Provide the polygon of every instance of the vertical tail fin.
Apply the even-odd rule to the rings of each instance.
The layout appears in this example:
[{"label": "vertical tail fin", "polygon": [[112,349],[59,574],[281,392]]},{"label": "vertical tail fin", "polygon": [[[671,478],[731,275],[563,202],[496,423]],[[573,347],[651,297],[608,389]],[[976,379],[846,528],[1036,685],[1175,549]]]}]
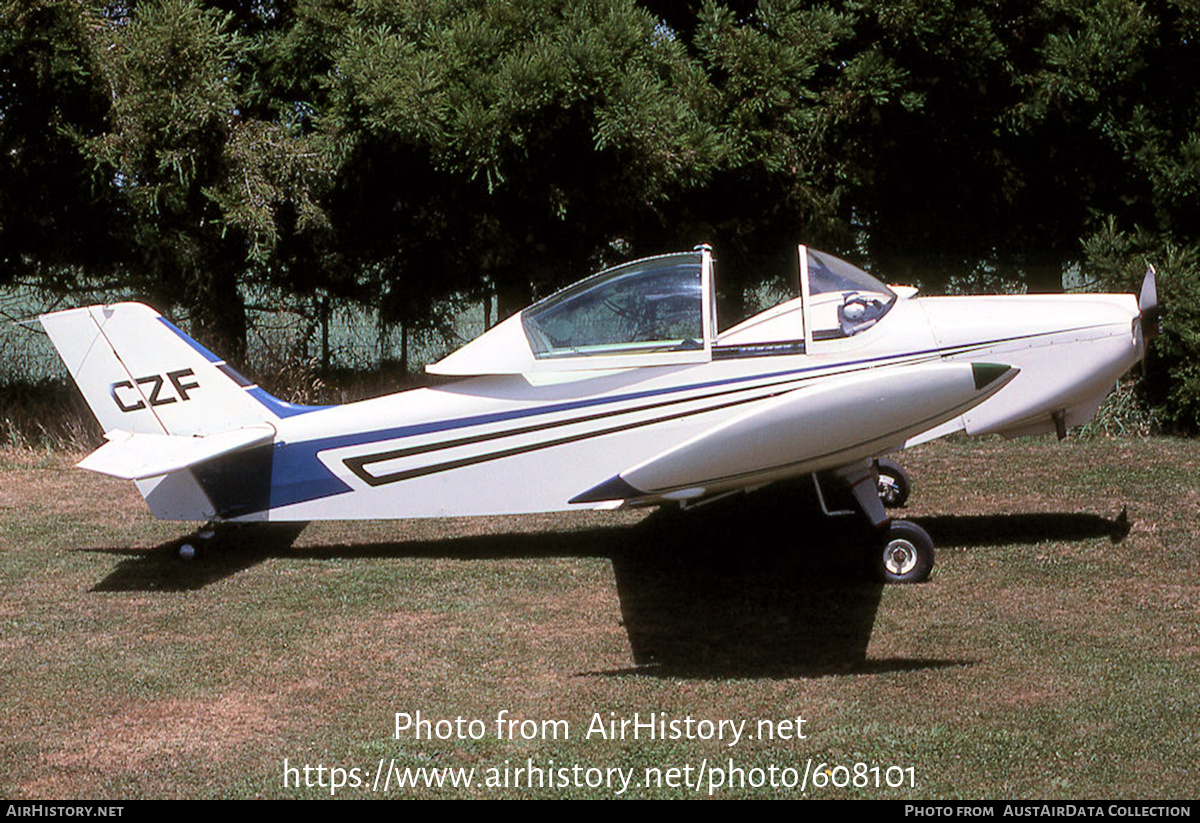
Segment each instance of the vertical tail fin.
[{"label": "vertical tail fin", "polygon": [[206,436],[255,425],[270,424],[296,409],[267,395],[152,309],[136,302],[87,307],[42,315],[39,319],[105,433],[115,431],[143,434]]},{"label": "vertical tail fin", "polygon": [[134,302],[54,312],[39,318],[109,441],[82,461],[79,467],[135,481],[156,518],[176,520],[205,520],[250,514],[265,519],[270,500],[273,465],[272,447],[279,419],[322,408],[285,403],[267,394],[149,307]]}]

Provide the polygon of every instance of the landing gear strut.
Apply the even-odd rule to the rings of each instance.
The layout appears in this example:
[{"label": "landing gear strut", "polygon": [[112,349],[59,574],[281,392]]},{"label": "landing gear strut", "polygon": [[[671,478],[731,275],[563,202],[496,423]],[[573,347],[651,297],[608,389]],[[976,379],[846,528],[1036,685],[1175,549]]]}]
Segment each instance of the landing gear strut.
[{"label": "landing gear strut", "polygon": [[911,521],[890,518],[886,512],[881,480],[883,469],[897,472],[888,476],[903,478],[904,500],[907,496],[908,480],[902,469],[891,461],[880,459],[878,469],[874,460],[839,469],[825,476],[851,493],[857,508],[830,510],[823,491],[821,476],[814,475],[814,483],[822,510],[826,516],[833,517],[858,515],[871,527],[868,538],[870,548],[868,565],[873,578],[891,584],[908,584],[922,582],[928,578],[934,565],[934,543],[926,531]]},{"label": "landing gear strut", "polygon": [[176,545],[175,552],[177,557],[183,560],[193,560],[210,551],[216,554],[239,553],[245,556],[263,555],[273,551],[281,551],[291,546],[307,524],[299,521],[293,522],[234,523],[223,521],[208,523],[182,538]]},{"label": "landing gear strut", "polygon": [[188,536],[179,546],[177,550],[177,556],[184,560],[193,560],[201,550],[216,534],[216,527],[210,523]]}]

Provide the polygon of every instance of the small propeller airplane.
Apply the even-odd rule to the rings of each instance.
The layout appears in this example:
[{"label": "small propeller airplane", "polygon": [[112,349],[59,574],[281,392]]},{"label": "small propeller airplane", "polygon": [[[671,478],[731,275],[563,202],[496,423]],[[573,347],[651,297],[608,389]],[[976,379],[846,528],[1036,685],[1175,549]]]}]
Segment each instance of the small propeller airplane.
[{"label": "small propeller airplane", "polygon": [[721,332],[717,329],[713,253],[709,247],[639,260],[598,273],[511,316],[426,370],[457,380],[339,406],[300,406],[272,397],[155,311],[135,302],[45,313],[39,319],[103,429],[107,442],[78,465],[134,482],[158,519],[230,523],[489,515],[672,504],[690,507],[790,478],[812,475],[825,513],[824,487],[837,486],[871,528],[870,562],[881,580],[918,583],[933,567],[933,542],[915,522],[889,518],[883,502],[897,503],[909,485],[902,469],[882,456],[950,433],[1018,435],[1064,431],[1089,420],[1118,377],[1140,360],[1157,325],[1157,301],[1152,268],[1138,297],[1124,294],[918,297],[912,287],[890,287],[841,259],[803,246],[799,248],[799,296]]}]

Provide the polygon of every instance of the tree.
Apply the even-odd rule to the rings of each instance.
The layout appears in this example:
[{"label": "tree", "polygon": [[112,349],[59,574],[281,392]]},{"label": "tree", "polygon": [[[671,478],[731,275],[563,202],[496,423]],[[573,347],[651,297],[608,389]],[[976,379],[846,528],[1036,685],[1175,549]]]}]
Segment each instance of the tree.
[{"label": "tree", "polygon": [[[0,0],[0,263],[0,280],[33,274],[68,285],[78,273],[116,275],[163,307],[183,306],[210,345],[238,357],[245,343],[244,287],[263,281],[328,310],[331,299],[357,300],[408,331],[439,326],[448,298],[499,299],[502,315],[596,268],[635,256],[713,242],[720,254],[723,323],[736,321],[745,287],[795,269],[794,244],[801,240],[864,260],[889,277],[937,289],[952,275],[979,270],[1021,274],[1033,288],[1058,288],[1062,272],[1083,259],[1087,272],[1108,278],[1093,244],[1110,227],[1130,271],[1137,256],[1189,261],[1200,240],[1200,89],[1176,79],[1200,71],[1200,15],[1184,0],[1028,0],[984,5],[942,0],[695,0],[686,4],[628,0],[401,0],[366,4],[343,0]],[[1189,263],[1164,276],[1169,301],[1194,276]]]},{"label": "tree", "polygon": [[922,277],[933,286],[983,260],[995,267],[1024,273],[1035,288],[1059,289],[1063,268],[1081,257],[1080,241],[1109,213],[1128,223],[1196,230],[1194,140],[1197,111],[1195,86],[1177,81],[1199,69],[1194,10],[1170,0],[1022,0],[1014,3],[975,5],[936,0],[869,0],[844,6],[856,9],[858,43],[871,43],[904,73],[906,91],[919,105],[884,107],[851,127],[868,154],[873,183],[857,199],[871,258],[895,275]]},{"label": "tree", "polygon": [[580,266],[600,264],[613,256],[611,244],[629,238],[640,223],[657,222],[655,208],[707,174],[718,142],[712,128],[697,115],[695,94],[704,79],[683,48],[652,16],[626,0],[571,3],[560,0],[507,4],[476,2],[399,3],[356,8],[334,52],[334,67],[327,78],[329,103],[325,124],[340,141],[346,161],[330,202],[341,243],[364,255],[396,257],[393,279],[404,302],[422,304],[445,290],[496,289],[505,312],[581,274]]},{"label": "tree", "polygon": [[699,104],[706,119],[722,139],[722,151],[710,182],[677,203],[676,225],[701,227],[721,253],[721,279],[727,291],[723,323],[740,319],[739,292],[759,279],[796,270],[795,245],[802,241],[844,252],[855,250],[863,192],[873,183],[875,153],[858,124],[876,119],[881,108],[913,109],[919,101],[906,91],[907,74],[871,42],[863,42],[858,35],[859,16],[852,4],[833,5],[785,2],[723,4],[708,0],[701,8],[696,25],[685,28],[692,32],[691,48],[703,67],[709,86]]},{"label": "tree", "polygon": [[128,16],[111,16],[94,37],[112,100],[107,130],[83,143],[89,155],[107,170],[128,221],[126,238],[133,252],[127,262],[129,283],[149,294],[156,303],[185,305],[200,334],[236,361],[245,355],[246,318],[240,286],[250,268],[266,267],[283,231],[304,231],[322,226],[324,218],[312,194],[323,180],[323,156],[311,142],[277,122],[252,119],[243,113],[237,65],[249,46],[231,27],[231,17],[217,15],[192,0],[163,0],[139,4]]},{"label": "tree", "polygon": [[106,179],[79,149],[75,136],[93,136],[103,129],[109,105],[103,86],[97,82],[96,66],[89,44],[89,29],[98,23],[93,10],[81,0],[5,0],[0,7],[0,285],[18,277],[36,277],[46,284],[65,285],[72,279],[63,273],[109,266],[119,252],[112,236],[121,216],[115,211]]}]

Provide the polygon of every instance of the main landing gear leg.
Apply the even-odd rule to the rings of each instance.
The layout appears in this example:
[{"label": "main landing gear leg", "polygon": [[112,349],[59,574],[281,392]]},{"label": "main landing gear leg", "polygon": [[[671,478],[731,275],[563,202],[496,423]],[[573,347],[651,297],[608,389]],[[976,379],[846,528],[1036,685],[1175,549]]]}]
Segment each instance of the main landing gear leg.
[{"label": "main landing gear leg", "polygon": [[217,523],[210,522],[186,537],[180,544],[177,550],[177,554],[180,559],[189,560],[195,559],[206,544],[210,542],[217,534]]},{"label": "main landing gear leg", "polygon": [[830,511],[826,505],[819,478],[814,478],[822,508],[828,516],[848,515],[860,513],[871,527],[869,565],[873,577],[887,583],[905,584],[922,582],[927,579],[934,565],[934,548],[932,540],[923,528],[910,521],[890,519],[879,493],[879,476],[873,460],[836,470],[832,475],[839,483],[844,483],[852,493],[860,511]]},{"label": "main landing gear leg", "polygon": [[274,551],[281,551],[291,546],[305,527],[306,522],[260,522],[248,523],[221,521],[211,521],[180,540],[176,549],[177,557],[186,560],[197,558],[205,552],[220,547],[221,551],[233,551],[262,554]]},{"label": "main landing gear leg", "polygon": [[911,481],[906,470],[893,460],[886,458],[880,458],[875,461],[875,466],[878,477],[878,493],[883,503],[886,508],[902,508],[906,503],[911,493]]}]

